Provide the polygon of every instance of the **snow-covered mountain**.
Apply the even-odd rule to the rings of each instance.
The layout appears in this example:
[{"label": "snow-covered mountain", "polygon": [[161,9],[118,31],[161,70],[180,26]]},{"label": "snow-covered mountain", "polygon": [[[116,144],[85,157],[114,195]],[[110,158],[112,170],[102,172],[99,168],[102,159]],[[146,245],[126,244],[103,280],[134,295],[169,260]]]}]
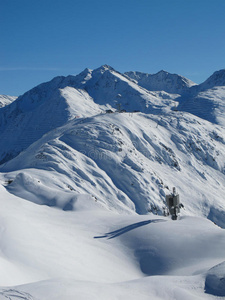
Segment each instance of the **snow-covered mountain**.
[{"label": "snow-covered mountain", "polygon": [[71,119],[95,115],[104,111],[117,109],[131,112],[138,111],[156,113],[166,111],[177,104],[174,100],[174,96],[163,92],[155,93],[145,90],[108,66],[103,66],[93,71],[87,69],[77,76],[57,77],[49,82],[40,85],[29,91],[20,97],[10,105],[3,108],[0,112],[0,164],[14,157],[47,132],[64,124]]},{"label": "snow-covered mountain", "polygon": [[[0,200],[1,204],[0,217],[1,248],[0,255],[0,299],[50,300],[99,299],[113,300],[119,298],[141,300],[213,299],[217,296],[225,297],[225,250],[225,205],[224,201],[225,185],[225,123],[223,71],[216,73],[199,86],[181,76],[162,72],[152,75],[135,72],[123,74],[106,65],[94,70],[86,69],[76,76],[57,77],[36,87],[0,109]],[[176,222],[164,216],[165,196],[171,192],[175,186],[185,207]]]},{"label": "snow-covered mountain", "polygon": [[224,119],[225,111],[225,85],[223,86],[216,86],[212,88],[201,91],[187,96],[180,99],[180,103],[177,108],[179,110],[188,112],[201,118],[209,121],[213,123],[218,124],[225,126],[225,117]]},{"label": "snow-covered mountain", "polygon": [[165,71],[161,71],[155,74],[151,74],[139,72],[125,72],[125,75],[129,78],[133,79],[139,86],[151,91],[163,91],[172,94],[179,94],[180,97],[175,98],[179,103],[178,110],[189,112],[199,117],[214,123],[225,126],[224,114],[225,112],[225,99],[224,101],[225,94],[224,90],[225,84],[225,69],[216,72],[205,81],[198,85],[183,76],[175,74],[171,74]]},{"label": "snow-covered mountain", "polygon": [[204,82],[197,86],[190,88],[189,93],[179,99],[177,99],[180,103],[177,109],[189,112],[213,123],[218,124],[225,126],[225,117],[224,119],[225,111],[225,69],[217,71]]},{"label": "snow-covered mountain", "polygon": [[196,85],[195,83],[188,79],[180,75],[174,74],[169,73],[163,70],[161,70],[161,71],[155,74],[151,74],[139,72],[135,72],[131,71],[129,72],[125,72],[125,75],[132,79],[133,79],[141,86],[148,90],[153,91],[164,91],[173,94],[182,94],[186,93],[189,88]]},{"label": "snow-covered mountain", "polygon": [[[72,120],[67,124],[52,131],[44,136],[14,159],[0,167],[0,171],[8,173],[5,180],[14,180],[7,189],[12,193],[39,204],[46,204],[64,209],[74,209],[76,194],[88,194],[108,209],[124,212],[134,211],[140,214],[145,214],[149,211],[162,215],[165,204],[165,196],[175,185],[182,193],[182,200],[189,214],[207,217],[225,227],[224,217],[225,205],[223,201],[224,188],[225,160],[225,130],[210,123],[187,114],[176,112],[161,116],[136,113],[125,113],[103,114],[93,117]],[[55,179],[41,185],[41,194],[38,181],[42,182],[46,170],[53,173]],[[59,191],[52,195],[51,190]],[[33,169],[39,169],[33,175]],[[66,196],[60,196],[66,191]],[[192,191],[190,200],[190,190]]]},{"label": "snow-covered mountain", "polygon": [[111,67],[107,65],[104,65],[99,68],[94,70],[86,69],[83,72],[76,76],[68,76],[62,81],[59,87],[62,88],[69,86],[78,89],[84,89],[91,96],[95,103],[119,110],[124,110],[130,112],[137,110],[146,113],[159,113],[175,105],[173,100],[177,97],[161,91],[159,92],[154,92],[148,91],[140,86],[139,85]]},{"label": "snow-covered mountain", "polygon": [[[19,196],[27,187],[25,181],[32,182],[32,177],[26,169],[51,170],[60,175],[56,182],[52,181],[52,189],[68,187],[80,194],[86,193],[100,199],[100,203],[109,209],[124,211],[134,211],[142,215],[149,211],[162,214],[165,204],[165,194],[172,190],[173,185],[183,190],[187,190],[182,181],[189,182],[188,189],[192,190],[192,201],[188,201],[188,192],[184,193],[183,198],[189,213],[207,217],[214,221],[218,219],[221,226],[225,226],[222,216],[225,207],[221,199],[224,192],[223,178],[225,173],[224,128],[213,124],[217,118],[221,123],[225,122],[225,111],[218,109],[214,120],[212,117],[217,108],[210,111],[210,105],[201,105],[201,101],[208,102],[217,101],[222,107],[225,94],[225,87],[218,87],[198,93],[194,98],[181,102],[180,107],[187,111],[191,106],[190,114],[174,111],[178,94],[169,94],[163,91],[156,93],[148,91],[107,65],[94,70],[86,69],[76,76],[57,77],[34,88],[0,110],[0,151],[1,163],[9,162],[0,167],[1,172],[7,172],[7,180],[14,180],[8,189]],[[42,204],[52,205],[52,196],[48,197],[48,187],[42,187],[45,197],[33,188],[24,198]],[[73,197],[67,196],[64,201],[55,200],[54,205],[65,209],[69,206],[73,209]],[[201,184],[196,185],[196,177],[204,184],[210,183],[207,195]],[[202,201],[207,209],[196,210],[196,203],[203,207]],[[177,75],[178,80],[183,86],[183,78]],[[198,98],[197,104],[189,105]],[[64,173],[64,180],[59,179]],[[217,200],[212,205],[212,198]],[[17,186],[22,186],[22,190]]]},{"label": "snow-covered mountain", "polygon": [[200,84],[198,88],[202,91],[205,90],[211,89],[215,87],[224,86],[225,86],[225,69],[224,69],[217,71],[212,74],[208,79],[201,84]]},{"label": "snow-covered mountain", "polygon": [[17,97],[13,96],[4,95],[0,95],[0,108],[1,108],[11,103],[16,100]]}]

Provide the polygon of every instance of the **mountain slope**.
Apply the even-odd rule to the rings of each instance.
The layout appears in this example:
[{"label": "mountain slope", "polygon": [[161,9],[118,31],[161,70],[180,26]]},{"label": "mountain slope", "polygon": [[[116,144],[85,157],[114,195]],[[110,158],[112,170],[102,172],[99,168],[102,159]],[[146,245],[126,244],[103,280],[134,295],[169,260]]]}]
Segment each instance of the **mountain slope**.
[{"label": "mountain slope", "polygon": [[[225,166],[224,135],[224,129],[190,115],[177,112],[162,116],[124,113],[104,114],[94,117],[78,120],[74,120],[60,128],[51,132],[35,143],[17,157],[4,165],[0,168],[0,172],[6,172],[6,179],[14,182],[7,187],[9,191],[28,200],[41,204],[53,205],[65,209],[75,209],[76,199],[80,194],[88,194],[106,208],[123,212],[129,212],[134,211],[142,215],[150,211],[163,215],[165,195],[171,191],[174,185],[180,191],[182,200],[189,214],[200,215],[207,217],[224,227],[223,212],[225,208],[223,203]],[[41,178],[46,177],[45,172],[51,171],[53,176],[50,182],[39,185],[38,181],[42,182]],[[52,193],[53,189],[60,192]],[[64,192],[64,198],[60,194]]]},{"label": "mountain slope", "polygon": [[198,94],[191,95],[191,94],[187,97],[183,98],[177,108],[179,110],[188,112],[201,118],[209,121],[215,124],[219,124],[220,125],[225,126],[225,86],[217,86],[212,88],[196,93]]},{"label": "mountain slope", "polygon": [[153,91],[164,91],[173,94],[182,94],[187,92],[189,88],[196,85],[195,83],[188,79],[180,75],[169,73],[163,70],[155,74],[151,74],[139,72],[125,72],[125,75],[132,79],[133,79],[141,86],[148,90]]},{"label": "mountain slope", "polygon": [[181,111],[186,111],[211,122],[225,126],[225,81],[225,70],[217,71],[204,82],[198,85],[186,78],[176,74],[171,74],[165,71],[161,71],[156,74],[150,74],[139,72],[126,72],[125,75],[134,80],[139,85],[150,91],[160,91],[162,90],[166,92],[181,95],[181,97],[174,98],[179,102],[179,105],[175,108]]},{"label": "mountain slope", "polygon": [[212,88],[221,86],[225,86],[225,69],[224,69],[217,71],[212,74],[207,80],[200,84],[197,88],[201,91],[207,90]]},{"label": "mountain slope", "polygon": [[175,97],[166,93],[157,93],[148,91],[135,83],[135,82],[107,65],[104,65],[99,68],[94,70],[86,69],[83,72],[76,76],[67,76],[61,84],[61,87],[70,86],[76,88],[83,89],[87,91],[89,95],[93,98],[94,102],[100,105],[107,105],[112,108],[116,109],[125,110],[131,112],[137,110],[146,113],[159,113],[165,110],[166,111],[175,105],[174,99]]},{"label": "mountain slope", "polygon": [[191,113],[199,117],[209,121],[213,123],[218,124],[225,126],[225,70],[221,70],[216,72],[200,85],[191,87],[186,95],[178,99],[177,99],[180,103],[177,109],[182,111],[186,111]]},{"label": "mountain slope", "polygon": [[12,102],[16,100],[17,97],[5,95],[0,95],[0,108],[1,108],[12,103]]},{"label": "mountain slope", "polygon": [[56,88],[50,89],[48,84],[44,89],[41,85],[20,97],[10,105],[3,108],[0,112],[0,150],[0,164],[14,157],[38,139],[44,134],[53,129],[64,124],[71,119],[100,113],[102,110],[99,106],[95,104],[88,94],[84,91],[77,90],[67,87],[63,89],[58,89]]}]

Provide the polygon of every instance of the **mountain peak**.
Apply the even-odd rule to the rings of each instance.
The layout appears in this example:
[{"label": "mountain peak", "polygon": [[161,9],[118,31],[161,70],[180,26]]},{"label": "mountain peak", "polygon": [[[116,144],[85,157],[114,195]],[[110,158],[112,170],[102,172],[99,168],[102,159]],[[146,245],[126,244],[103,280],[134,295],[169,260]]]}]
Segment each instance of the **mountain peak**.
[{"label": "mountain peak", "polygon": [[95,70],[97,71],[101,71],[99,72],[104,73],[106,71],[115,71],[115,69],[110,66],[106,64],[105,64],[100,67]]},{"label": "mountain peak", "polygon": [[109,65],[105,64],[100,67],[102,68],[112,70],[114,70],[114,68],[113,68]]},{"label": "mountain peak", "polygon": [[[91,74],[93,70],[88,68],[86,68],[79,74],[86,75]],[[73,76],[74,76],[74,75],[70,75]],[[76,76],[77,75],[75,75],[75,76]]]},{"label": "mountain peak", "polygon": [[209,89],[216,86],[224,86],[225,84],[225,69],[221,69],[221,70],[215,72],[204,82],[199,86],[201,86],[201,90]]},{"label": "mountain peak", "polygon": [[139,72],[127,72],[124,74],[132,79],[133,79],[141,86],[148,90],[153,91],[164,91],[168,93],[177,94],[182,94],[186,92],[190,87],[196,85],[195,83],[188,79],[180,75],[174,74],[172,74],[164,70],[162,70],[155,74],[151,74]]},{"label": "mountain peak", "polygon": [[160,70],[160,71],[155,74],[155,75],[160,74],[170,74],[168,72],[164,70]]}]

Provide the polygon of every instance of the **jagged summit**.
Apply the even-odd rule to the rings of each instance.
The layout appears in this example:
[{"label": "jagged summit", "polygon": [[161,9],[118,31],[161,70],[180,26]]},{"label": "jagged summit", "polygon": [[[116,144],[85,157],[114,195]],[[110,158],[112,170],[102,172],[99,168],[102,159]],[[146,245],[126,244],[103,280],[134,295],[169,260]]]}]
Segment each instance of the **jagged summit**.
[{"label": "jagged summit", "polygon": [[62,83],[60,84],[59,88],[63,88],[67,86],[70,86],[76,88],[85,88],[87,84],[88,85],[91,85],[98,80],[99,80],[100,77],[106,73],[112,73],[119,74],[119,72],[115,70],[115,69],[108,65],[103,65],[98,68],[93,70],[88,68],[85,68],[82,72],[77,75],[69,75],[66,77],[64,77],[64,79]]},{"label": "jagged summit", "polygon": [[[66,77],[62,76],[55,77],[50,81],[39,85],[22,95],[10,105],[1,109],[0,114],[0,162],[2,163],[10,159],[15,156],[48,131],[63,125],[73,118],[80,118],[98,114],[109,109],[115,110],[117,109],[129,111],[155,112],[174,105],[170,97],[165,100],[152,93],[145,90],[109,66],[105,65],[95,70],[86,69],[76,76],[70,75]],[[9,135],[11,143],[4,143]]]},{"label": "jagged summit", "polygon": [[105,64],[100,67],[95,70],[97,70],[108,71],[106,70],[115,71],[115,69],[109,65]]},{"label": "jagged summit", "polygon": [[[144,112],[146,111],[151,112],[154,103],[154,109],[164,106],[164,98],[166,97],[168,101],[166,105],[174,105],[172,104],[174,97],[169,95],[161,97],[158,94],[145,90],[132,79],[117,71],[109,65],[104,65],[94,70],[86,69],[76,76],[70,75],[63,78],[55,88],[59,89],[63,89],[67,87],[72,87],[72,88],[85,90],[93,99],[98,105],[107,105],[117,110],[118,104],[123,109],[127,111],[139,110]],[[168,102],[172,99],[171,104]]]}]

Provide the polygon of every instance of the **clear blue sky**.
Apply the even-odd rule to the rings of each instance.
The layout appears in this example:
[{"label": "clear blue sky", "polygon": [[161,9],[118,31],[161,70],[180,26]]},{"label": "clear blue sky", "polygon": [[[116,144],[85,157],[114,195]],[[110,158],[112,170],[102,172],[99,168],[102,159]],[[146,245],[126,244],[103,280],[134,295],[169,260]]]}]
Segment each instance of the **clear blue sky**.
[{"label": "clear blue sky", "polygon": [[225,68],[225,0],[0,0],[0,94],[19,95],[40,83],[50,80],[54,77],[60,75],[78,74],[86,67],[93,69],[105,64],[110,65],[121,72],[133,70],[151,73],[155,73],[162,69],[172,73],[178,73],[198,83],[202,82],[215,71]]}]

